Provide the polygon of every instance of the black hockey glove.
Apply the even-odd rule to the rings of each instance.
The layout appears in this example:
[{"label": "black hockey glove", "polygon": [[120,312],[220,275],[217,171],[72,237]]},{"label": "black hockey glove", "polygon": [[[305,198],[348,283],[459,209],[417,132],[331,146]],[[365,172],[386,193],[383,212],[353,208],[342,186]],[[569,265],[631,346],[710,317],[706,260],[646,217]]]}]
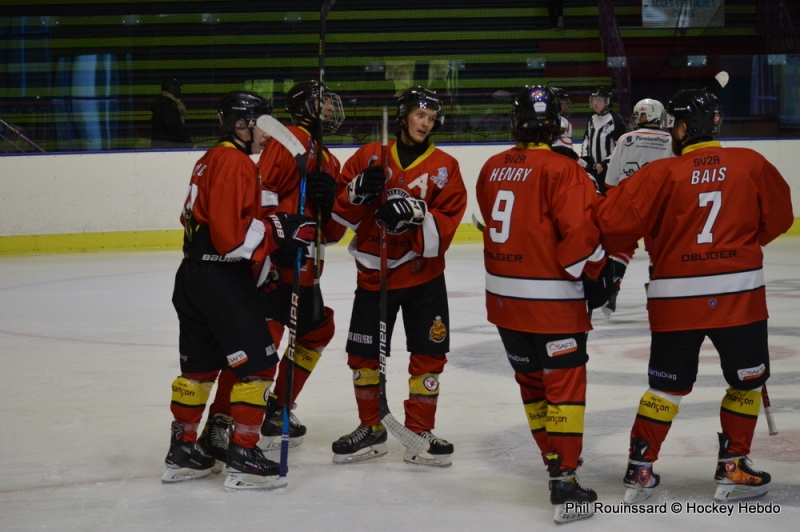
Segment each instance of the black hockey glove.
[{"label": "black hockey glove", "polygon": [[325,172],[312,172],[307,175],[307,187],[306,194],[308,198],[322,217],[323,221],[327,221],[330,217],[331,212],[335,199],[335,193],[337,184],[334,178],[329,174]]},{"label": "black hockey glove", "polygon": [[617,296],[621,287],[621,281],[623,278],[627,267],[624,263],[614,260],[610,257],[607,257],[607,261],[604,269],[610,277],[613,284],[613,290],[607,302],[602,307],[603,313],[607,319],[615,312]]},{"label": "black hockey glove", "polygon": [[607,258],[605,266],[601,271],[596,280],[585,274],[583,276],[584,296],[587,302],[589,309],[595,309],[603,306],[616,293],[616,286],[614,281],[610,263],[617,262]]},{"label": "black hockey glove", "polygon": [[316,222],[311,218],[297,214],[289,214],[282,212],[268,216],[266,220],[272,227],[272,239],[279,248],[292,248],[296,249],[299,247],[306,248],[314,241],[316,226]]},{"label": "black hockey glove", "polygon": [[367,205],[373,203],[383,189],[386,180],[383,167],[378,166],[370,166],[357,176],[349,183],[347,188],[348,198],[351,204],[356,205]]},{"label": "black hockey glove", "polygon": [[405,230],[410,225],[421,225],[427,213],[427,206],[424,200],[419,199],[402,197],[391,199],[379,207],[375,215],[376,222],[383,222],[387,225],[387,230],[397,232]]},{"label": "black hockey glove", "polygon": [[597,176],[596,164],[594,160],[591,156],[582,156],[577,160],[578,164],[584,168],[588,173],[594,177],[598,177]]}]

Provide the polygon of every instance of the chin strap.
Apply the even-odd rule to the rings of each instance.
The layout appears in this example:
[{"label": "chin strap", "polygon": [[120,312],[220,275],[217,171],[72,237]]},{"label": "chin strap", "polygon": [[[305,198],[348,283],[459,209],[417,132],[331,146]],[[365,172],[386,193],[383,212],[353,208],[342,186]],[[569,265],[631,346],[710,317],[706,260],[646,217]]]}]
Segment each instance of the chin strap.
[{"label": "chin strap", "polygon": [[238,143],[234,143],[239,149],[248,155],[252,155],[252,147],[254,135],[253,132],[253,128],[240,128],[243,129],[249,129],[251,133],[251,139],[248,141],[245,140],[238,135],[238,129],[236,128],[231,132],[232,136],[236,138],[240,142],[244,144],[244,146],[239,145]]}]

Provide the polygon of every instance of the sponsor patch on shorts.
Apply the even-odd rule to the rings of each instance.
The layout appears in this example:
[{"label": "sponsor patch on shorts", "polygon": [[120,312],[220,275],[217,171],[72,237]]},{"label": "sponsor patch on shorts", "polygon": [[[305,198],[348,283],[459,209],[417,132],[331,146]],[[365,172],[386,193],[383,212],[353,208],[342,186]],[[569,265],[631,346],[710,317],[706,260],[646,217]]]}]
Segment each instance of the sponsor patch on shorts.
[{"label": "sponsor patch on shorts", "polygon": [[447,331],[446,327],[442,322],[441,316],[436,316],[433,324],[429,332],[429,339],[436,343],[440,343],[444,341],[447,335]]},{"label": "sponsor patch on shorts", "polygon": [[246,362],[248,358],[245,352],[240,350],[240,351],[227,355],[228,364],[232,369]]},{"label": "sponsor patch on shorts", "polygon": [[764,363],[756,367],[741,369],[737,371],[740,380],[744,381],[756,379],[760,377],[765,373],[766,369]]},{"label": "sponsor patch on shorts", "polygon": [[564,339],[548,342],[546,345],[546,350],[549,357],[555,357],[564,355],[578,351],[578,343],[573,337]]}]

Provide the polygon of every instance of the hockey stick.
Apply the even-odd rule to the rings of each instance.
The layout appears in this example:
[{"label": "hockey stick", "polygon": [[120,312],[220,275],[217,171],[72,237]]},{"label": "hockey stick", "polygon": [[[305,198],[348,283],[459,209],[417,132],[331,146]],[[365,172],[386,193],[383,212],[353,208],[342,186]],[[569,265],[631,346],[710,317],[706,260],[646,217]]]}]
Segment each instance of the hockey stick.
[{"label": "hockey stick", "polygon": [[472,215],[472,221],[475,227],[482,233],[485,229],[485,224],[481,223],[478,219],[474,213]]},{"label": "hockey stick", "polygon": [[774,418],[771,407],[771,404],[767,389],[766,384],[763,384],[761,390],[763,410],[767,421],[770,436],[777,435],[778,433],[777,427]]},{"label": "hockey stick", "polygon": [[[382,423],[394,437],[398,439],[403,445],[417,453],[428,452],[430,445],[426,440],[411,431],[398,421],[390,412],[386,395],[386,366],[388,331],[388,292],[387,283],[388,269],[387,230],[385,222],[380,222],[380,305],[379,350],[380,367],[379,384],[379,411]],[[382,110],[382,147],[381,152],[382,166],[388,180],[388,160],[389,156],[388,139],[388,108],[384,106]],[[382,193],[381,203],[386,203],[386,192],[385,187]]]},{"label": "hockey stick", "polygon": [[[324,98],[323,89],[324,85],[325,39],[327,17],[336,0],[327,0],[322,6],[320,14],[319,52],[319,84],[317,114],[318,118],[317,142],[318,146],[317,163],[317,171],[322,173],[324,154]],[[322,236],[322,227],[323,223],[321,211],[316,212],[317,227],[315,234],[315,262],[312,318],[315,322],[320,321],[323,316],[321,287],[320,282],[322,262],[321,258]]]},{"label": "hockey stick", "polygon": [[[292,392],[298,313],[300,294],[300,264],[304,258],[302,249],[298,248],[292,285],[288,342],[286,355],[287,359],[285,381],[285,392],[281,436],[279,477],[286,477],[288,472],[288,458],[290,418],[289,413],[292,401]],[[273,117],[268,115],[261,115],[257,121],[257,127],[269,135],[289,151],[295,158],[299,175],[299,201],[298,214],[304,214],[304,210],[306,191],[306,183],[307,155],[304,147],[290,131]]]}]

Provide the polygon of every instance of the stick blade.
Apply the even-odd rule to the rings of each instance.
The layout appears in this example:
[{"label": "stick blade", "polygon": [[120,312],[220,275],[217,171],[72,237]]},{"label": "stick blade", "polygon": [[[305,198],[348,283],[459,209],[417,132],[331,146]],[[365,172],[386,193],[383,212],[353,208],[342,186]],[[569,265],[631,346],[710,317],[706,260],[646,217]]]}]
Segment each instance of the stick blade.
[{"label": "stick blade", "polygon": [[306,151],[304,146],[300,142],[287,128],[276,119],[269,115],[261,115],[256,122],[257,127],[269,135],[283,146],[295,157],[299,155],[305,155]]}]

